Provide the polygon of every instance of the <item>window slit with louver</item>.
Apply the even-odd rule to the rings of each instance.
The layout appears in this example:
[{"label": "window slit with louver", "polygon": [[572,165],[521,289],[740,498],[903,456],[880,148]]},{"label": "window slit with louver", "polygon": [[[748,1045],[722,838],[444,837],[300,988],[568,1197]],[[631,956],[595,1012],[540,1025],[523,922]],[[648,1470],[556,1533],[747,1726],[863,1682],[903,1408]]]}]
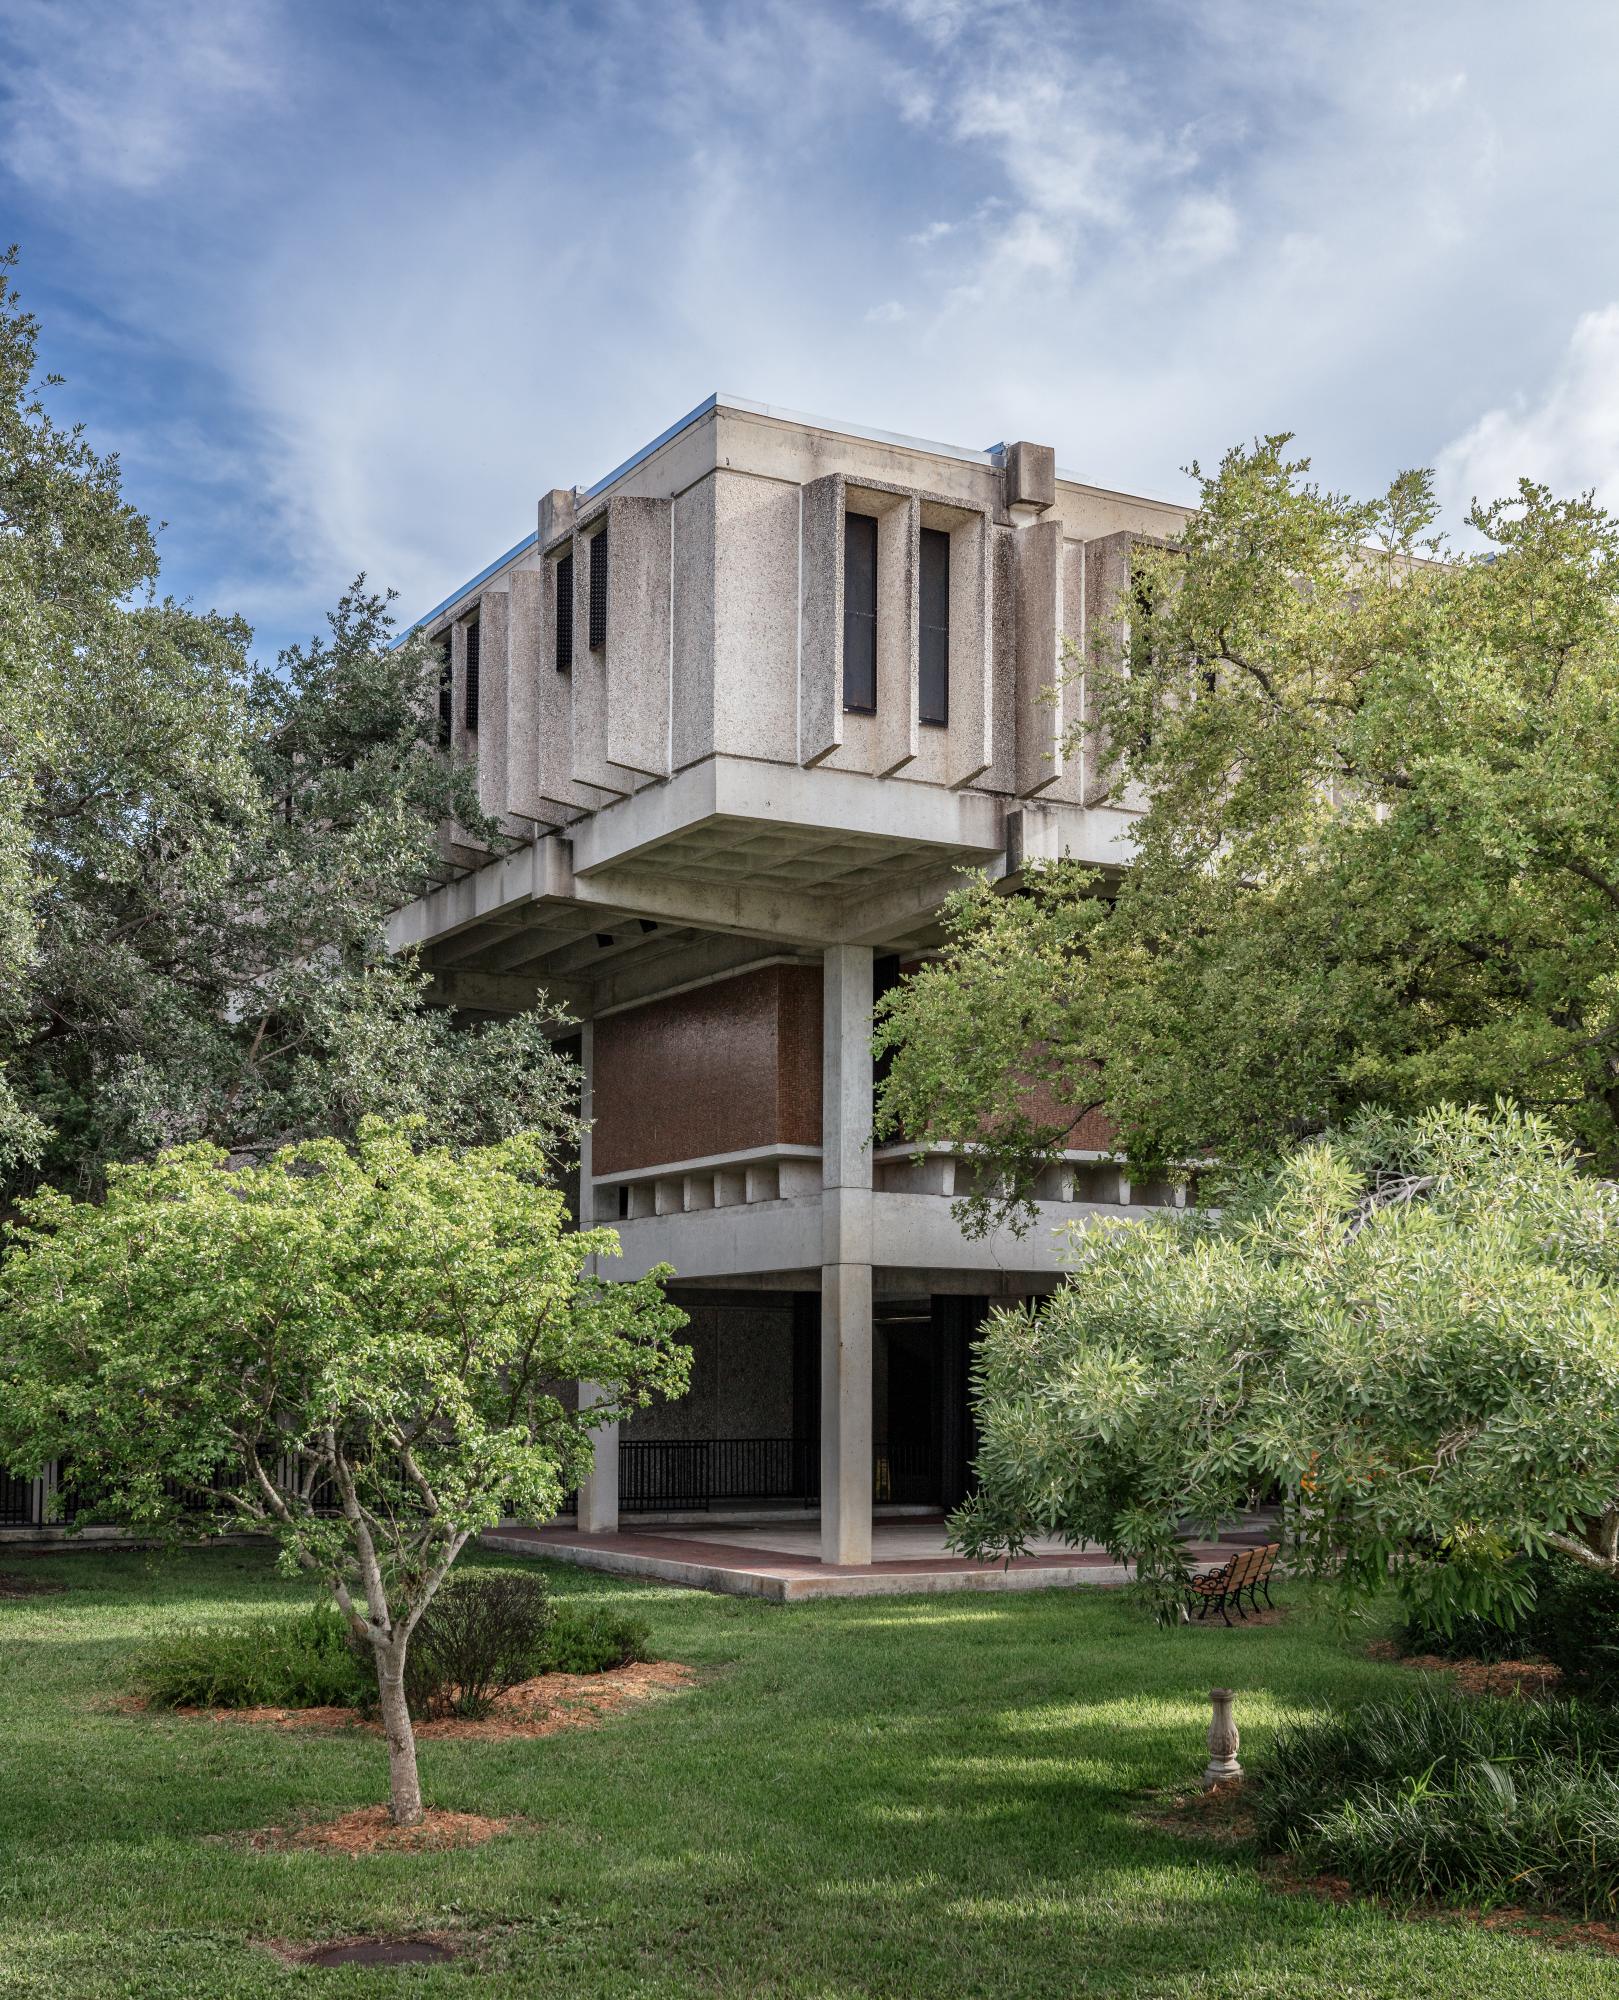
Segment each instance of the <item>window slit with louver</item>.
[{"label": "window slit with louver", "polygon": [[452,647],[450,634],[446,632],[435,644],[440,657],[438,688],[438,739],[441,746],[449,746],[452,737],[453,691]]},{"label": "window slit with louver", "polygon": [[474,619],[466,626],[464,715],[465,727],[472,732],[477,732],[479,719],[479,645],[480,637],[478,620]]},{"label": "window slit with louver", "polygon": [[592,650],[604,647],[607,628],[608,577],[609,552],[607,528],[603,528],[590,542],[589,607],[589,645]]},{"label": "window slit with louver", "polygon": [[846,712],[875,713],[877,702],[876,634],[878,522],[874,517],[850,513],[845,516],[843,705]]},{"label": "window slit with louver", "polygon": [[560,672],[570,672],[573,662],[574,581],[574,558],[571,552],[559,558],[556,567],[556,638],[555,657],[556,669]]},{"label": "window slit with louver", "polygon": [[947,532],[923,528],[920,534],[919,615],[919,718],[922,723],[939,726],[949,724],[949,616],[950,538]]}]

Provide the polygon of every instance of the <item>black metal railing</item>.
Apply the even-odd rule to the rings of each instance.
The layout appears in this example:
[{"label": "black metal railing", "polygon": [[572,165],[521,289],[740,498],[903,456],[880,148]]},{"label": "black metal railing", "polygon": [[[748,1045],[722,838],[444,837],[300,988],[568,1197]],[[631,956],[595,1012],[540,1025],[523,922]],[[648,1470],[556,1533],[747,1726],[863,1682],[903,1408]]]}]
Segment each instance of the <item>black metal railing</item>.
[{"label": "black metal railing", "polygon": [[42,1482],[15,1476],[5,1469],[0,1467],[0,1528],[30,1528],[42,1526]]},{"label": "black metal railing", "polygon": [[[93,1514],[105,1525],[121,1525],[116,1514],[102,1506],[102,1498],[92,1485],[75,1476],[73,1465],[66,1460],[55,1463],[52,1479],[26,1479],[0,1467],[0,1531],[70,1526],[80,1514]],[[179,1480],[163,1481],[162,1493],[187,1511],[198,1514],[213,1511],[215,1494],[209,1488],[194,1488]],[[332,1518],[343,1512],[334,1484],[329,1478],[319,1483],[312,1497],[312,1511],[317,1517]],[[222,1467],[215,1479],[222,1490],[234,1475]]]},{"label": "black metal railing", "polygon": [[[812,1508],[820,1499],[820,1448],[817,1439],[769,1437],[671,1440],[620,1440],[618,1461],[620,1512],[705,1511],[715,1505],[795,1501]],[[873,1448],[873,1497],[878,1500],[917,1502],[935,1499],[931,1452],[926,1444],[882,1442]]]}]

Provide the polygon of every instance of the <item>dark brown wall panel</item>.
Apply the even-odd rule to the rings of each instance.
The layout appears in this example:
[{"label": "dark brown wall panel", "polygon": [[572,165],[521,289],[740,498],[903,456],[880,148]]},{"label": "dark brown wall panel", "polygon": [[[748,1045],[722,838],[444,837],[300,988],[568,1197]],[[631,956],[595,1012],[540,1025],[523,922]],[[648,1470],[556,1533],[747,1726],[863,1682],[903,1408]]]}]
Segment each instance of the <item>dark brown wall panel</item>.
[{"label": "dark brown wall panel", "polygon": [[594,1035],[594,1172],[600,1176],[780,1143],[820,1143],[821,982],[818,968],[779,965],[671,997],[598,1021]]},{"label": "dark brown wall panel", "polygon": [[782,1143],[820,1146],[822,1139],[822,1061],[823,979],[819,967],[789,966],[776,969],[779,975],[778,1139]]}]

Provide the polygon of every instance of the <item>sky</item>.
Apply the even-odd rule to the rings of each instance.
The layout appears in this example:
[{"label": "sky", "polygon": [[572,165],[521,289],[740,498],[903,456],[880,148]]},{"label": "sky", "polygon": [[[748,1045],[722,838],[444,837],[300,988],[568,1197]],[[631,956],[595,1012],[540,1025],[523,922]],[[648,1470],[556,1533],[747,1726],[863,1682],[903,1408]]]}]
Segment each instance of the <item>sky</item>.
[{"label": "sky", "polygon": [[0,0],[0,240],[20,244],[22,300],[43,320],[42,364],[68,377],[51,406],[121,455],[129,497],[159,520],[166,589],[251,620],[262,655],[312,631],[358,570],[418,615],[532,529],[540,492],[595,480],[715,389],[852,423],[978,447],[1021,436],[1056,446],[1058,464],[1089,482],[1172,499],[1190,494],[1185,468],[1256,434],[1291,430],[1328,486],[1370,494],[1407,465],[1434,465],[1450,520],[1526,475],[1619,502],[1619,6],[1587,0],[782,0]]}]

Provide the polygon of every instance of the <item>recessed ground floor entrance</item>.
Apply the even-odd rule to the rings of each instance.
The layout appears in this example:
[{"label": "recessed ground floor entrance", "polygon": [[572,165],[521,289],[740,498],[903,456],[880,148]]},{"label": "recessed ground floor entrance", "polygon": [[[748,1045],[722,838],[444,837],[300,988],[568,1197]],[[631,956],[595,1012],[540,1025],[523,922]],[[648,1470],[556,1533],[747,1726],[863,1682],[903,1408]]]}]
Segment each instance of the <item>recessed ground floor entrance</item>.
[{"label": "recessed ground floor entrance", "polygon": [[[814,1513],[821,1494],[822,1326],[820,1291],[675,1291],[671,1294],[690,1316],[683,1338],[692,1350],[692,1384],[685,1398],[638,1414],[620,1427],[617,1442],[618,1511],[622,1520],[668,1520],[762,1507]],[[988,1309],[982,1296],[922,1296],[878,1300],[872,1309],[872,1506],[947,1513],[967,1495],[975,1442],[968,1385],[972,1344]]]}]

